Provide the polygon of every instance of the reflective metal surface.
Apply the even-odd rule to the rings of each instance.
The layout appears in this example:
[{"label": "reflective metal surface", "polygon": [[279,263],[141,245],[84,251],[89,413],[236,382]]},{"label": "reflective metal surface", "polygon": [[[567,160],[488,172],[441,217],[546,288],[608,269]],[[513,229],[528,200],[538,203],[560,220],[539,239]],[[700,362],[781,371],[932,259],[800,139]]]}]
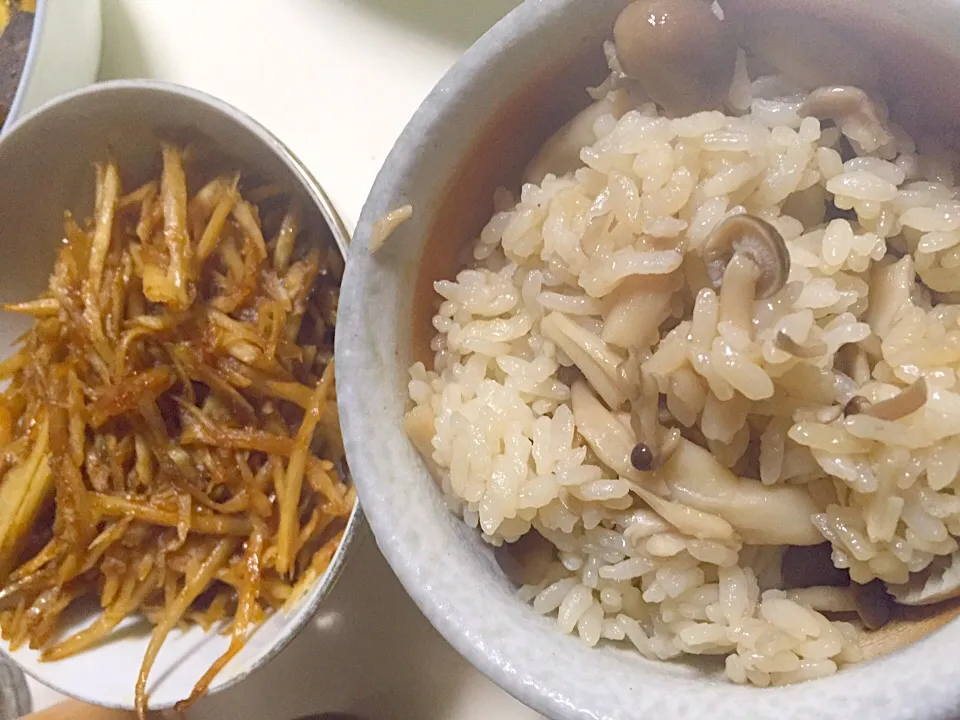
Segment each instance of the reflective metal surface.
[{"label": "reflective metal surface", "polygon": [[5,657],[0,656],[0,720],[13,720],[30,713],[32,708],[30,694],[23,673]]}]

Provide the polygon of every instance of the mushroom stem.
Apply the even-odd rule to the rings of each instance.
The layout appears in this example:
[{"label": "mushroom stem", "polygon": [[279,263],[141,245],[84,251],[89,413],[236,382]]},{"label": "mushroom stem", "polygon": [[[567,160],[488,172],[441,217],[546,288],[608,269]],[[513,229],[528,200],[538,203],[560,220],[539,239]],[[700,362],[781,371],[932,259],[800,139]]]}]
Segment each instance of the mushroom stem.
[{"label": "mushroom stem", "polygon": [[840,358],[839,368],[843,371],[853,380],[856,385],[861,387],[871,380],[872,372],[868,356],[861,344],[852,344],[842,347],[839,352]]},{"label": "mushroom stem", "polygon": [[729,217],[718,225],[703,242],[702,255],[710,280],[715,290],[719,290],[724,283],[727,268],[738,255],[748,258],[755,264],[758,275],[755,280],[755,299],[768,299],[781,290],[786,283],[790,273],[790,255],[784,239],[776,228],[762,219],[746,214],[740,214]]},{"label": "mushroom stem", "polygon": [[709,451],[687,440],[680,440],[677,449],[651,480],[659,480],[665,483],[674,502],[722,517],[731,524],[745,543],[759,545],[819,545],[824,539],[809,518],[823,510],[805,487],[786,484],[764,485],[752,479],[738,477],[721,465]]},{"label": "mushroom stem", "polygon": [[779,349],[792,355],[797,358],[806,359],[811,359],[823,356],[828,350],[826,344],[820,341],[816,341],[807,345],[802,345],[793,340],[785,331],[780,330],[777,334],[774,344]]},{"label": "mushroom stem", "polygon": [[631,462],[631,452],[637,441],[628,429],[600,402],[587,382],[578,379],[571,388],[571,404],[575,423],[577,430],[602,463],[613,470],[619,475],[630,479],[639,480],[643,478],[634,469]]},{"label": "mushroom stem", "polygon": [[600,395],[610,408],[615,409],[621,407],[626,399],[626,393],[621,381],[618,369],[623,360],[600,338],[559,312],[553,312],[541,321],[541,333],[565,352],[579,369],[590,384]]},{"label": "mushroom stem", "polygon": [[632,396],[630,413],[631,427],[639,442],[649,450],[651,457],[651,461],[647,470],[655,469],[663,463],[663,455],[661,446],[662,436],[662,429],[659,422],[659,390],[653,377],[639,367],[640,383],[639,391]]},{"label": "mushroom stem", "polygon": [[863,414],[883,420],[892,421],[900,419],[917,411],[928,401],[928,388],[925,378],[921,378],[892,398],[869,406],[862,410]]},{"label": "mushroom stem", "polygon": [[663,519],[682,533],[703,540],[718,540],[728,542],[737,541],[737,536],[733,526],[719,515],[694,508],[659,497],[645,488],[635,485],[631,489]]},{"label": "mushroom stem", "polygon": [[728,322],[744,330],[752,336],[753,326],[754,306],[757,284],[761,273],[757,265],[744,253],[735,253],[724,272],[719,295],[719,322]]},{"label": "mushroom stem", "polygon": [[852,131],[857,124],[866,123],[877,129],[877,137],[869,138],[870,143],[862,148],[867,152],[871,152],[891,141],[892,137],[881,121],[876,108],[866,93],[860,88],[840,85],[820,87],[811,92],[797,113],[802,117],[812,116],[822,120],[832,119],[846,136],[859,140],[866,140]]}]

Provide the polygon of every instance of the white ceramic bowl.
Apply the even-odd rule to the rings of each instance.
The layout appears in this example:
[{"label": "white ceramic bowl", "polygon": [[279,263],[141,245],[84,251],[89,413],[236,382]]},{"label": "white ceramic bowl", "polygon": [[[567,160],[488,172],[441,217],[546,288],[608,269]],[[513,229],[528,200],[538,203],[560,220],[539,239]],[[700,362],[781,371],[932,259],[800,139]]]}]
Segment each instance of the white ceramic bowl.
[{"label": "white ceramic bowl", "polygon": [[[118,81],[95,85],[53,101],[21,121],[0,142],[0,303],[32,299],[45,289],[62,233],[62,212],[69,208],[80,217],[88,216],[93,202],[93,162],[114,154],[126,175],[141,172],[155,164],[160,137],[185,138],[202,153],[229,159],[230,164],[300,193],[306,212],[305,221],[318,228],[328,227],[327,242],[344,254],[350,236],[317,181],[279,140],[237,109],[201,93],[173,85],[144,81]],[[133,709],[135,681],[149,637],[149,628],[129,629],[133,619],[116,630],[110,641],[68,659],[51,663],[39,662],[38,653],[23,648],[9,655],[31,676],[55,690],[96,705]],[[237,682],[275,656],[313,616],[341,572],[362,514],[355,506],[341,544],[324,576],[290,610],[273,615],[254,633],[245,647],[218,675],[209,690],[212,694]],[[195,628],[185,632],[173,632],[163,646],[148,682],[151,709],[161,709],[187,697],[196,682],[229,645],[229,637]],[[4,354],[30,323],[8,313],[0,315],[0,346]],[[78,617],[75,630],[92,618]]]},{"label": "white ceramic bowl", "polygon": [[81,88],[96,81],[100,61],[102,40],[101,0],[37,0],[33,32],[18,87],[7,117],[0,131],[10,128],[20,117],[60,94]]},{"label": "white ceramic bowl", "polygon": [[[960,626],[956,622],[896,652],[811,683],[763,690],[736,686],[685,663],[651,663],[635,653],[606,646],[591,650],[519,601],[478,534],[449,512],[433,480],[401,428],[407,402],[408,366],[424,356],[423,342],[432,335],[430,281],[454,273],[456,251],[474,239],[491,213],[494,187],[515,182],[543,139],[588,101],[582,89],[604,77],[601,46],[625,0],[541,0],[524,3],[478,42],[444,78],[414,116],[383,167],[363,213],[349,257],[342,297],[337,349],[339,401],[349,460],[366,514],[387,560],[428,619],[469,661],[514,696],[551,718],[574,720],[777,718],[844,719],[862,717],[943,719],[958,717],[960,706],[960,664],[956,660]],[[960,52],[960,4],[951,0],[753,0],[754,12],[790,29],[800,17],[816,28],[825,23],[837,26],[845,39],[873,54],[891,91],[938,103],[944,120],[960,118],[955,64]],[[410,202],[415,212],[375,256],[367,248],[372,223],[387,211]],[[924,44],[914,55],[901,53],[912,37]]]}]

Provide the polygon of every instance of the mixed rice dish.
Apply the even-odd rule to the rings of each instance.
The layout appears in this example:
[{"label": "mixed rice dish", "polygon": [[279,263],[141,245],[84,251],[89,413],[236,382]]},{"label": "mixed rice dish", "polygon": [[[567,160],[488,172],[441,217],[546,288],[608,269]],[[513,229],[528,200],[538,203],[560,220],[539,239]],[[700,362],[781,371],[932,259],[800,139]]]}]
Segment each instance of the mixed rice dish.
[{"label": "mixed rice dish", "polygon": [[[615,642],[659,661],[691,655],[722,656],[731,681],[768,687],[825,676],[861,659],[860,633],[888,622],[894,605],[927,605],[960,594],[960,270],[960,212],[952,152],[938,137],[912,136],[892,119],[882,96],[851,85],[807,85],[739,44],[715,5],[687,2],[634,2],[620,17],[606,50],[611,75],[591,92],[593,103],[553,137],[529,166],[520,195],[498,190],[495,213],[472,246],[472,260],[454,279],[439,281],[432,366],[412,366],[406,427],[453,509],[490,544],[523,600],[589,645]],[[670,73],[645,60],[637,36],[644,19],[662,11],[665,22],[696,28],[701,64],[660,54]]]}]

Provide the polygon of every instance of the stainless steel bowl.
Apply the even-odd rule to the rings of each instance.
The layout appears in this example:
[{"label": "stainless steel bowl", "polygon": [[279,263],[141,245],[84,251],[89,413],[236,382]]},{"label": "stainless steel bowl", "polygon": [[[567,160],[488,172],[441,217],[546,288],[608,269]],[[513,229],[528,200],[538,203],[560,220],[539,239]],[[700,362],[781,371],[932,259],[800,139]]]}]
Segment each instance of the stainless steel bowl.
[{"label": "stainless steel bowl", "polygon": [[58,95],[88,85],[96,80],[100,62],[102,39],[101,0],[37,0],[29,47],[23,65],[15,94],[5,121],[0,122],[0,132],[7,130],[23,115]]},{"label": "stainless steel bowl", "polygon": [[0,657],[0,720],[14,720],[31,712],[32,708],[31,698],[24,674],[12,662]]}]

